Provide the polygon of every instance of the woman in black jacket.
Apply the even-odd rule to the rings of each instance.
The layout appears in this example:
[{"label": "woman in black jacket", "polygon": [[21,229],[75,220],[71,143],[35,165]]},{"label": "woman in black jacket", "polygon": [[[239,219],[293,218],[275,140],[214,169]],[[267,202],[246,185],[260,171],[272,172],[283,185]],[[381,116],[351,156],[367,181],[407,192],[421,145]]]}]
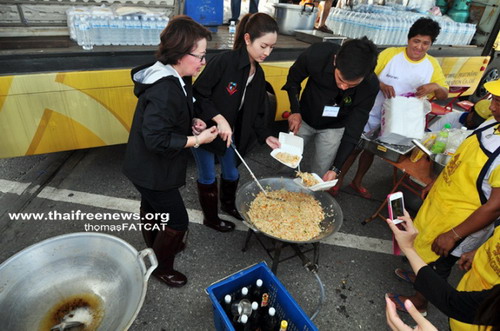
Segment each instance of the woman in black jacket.
[{"label": "woman in black jacket", "polygon": [[[190,77],[198,74],[204,64],[207,42],[211,37],[210,32],[187,16],[178,16],[171,20],[161,35],[161,41],[157,55],[157,62],[132,69],[132,78],[135,84],[134,93],[139,98],[135,112],[126,152],[124,166],[124,173],[133,183],[141,195],[141,218],[143,234],[147,245],[153,248],[160,264],[152,274],[168,285],[178,287],[185,285],[187,281],[186,276],[174,270],[173,266],[176,253],[182,248],[184,236],[188,227],[188,215],[178,188],[185,184],[187,162],[189,155],[188,148],[195,148],[213,141],[218,133],[216,126],[204,130],[197,135],[192,135],[192,124],[194,117],[193,99]],[[189,77],[185,82],[183,77]]]},{"label": "woman in black jacket", "polygon": [[225,232],[234,230],[234,223],[219,219],[217,206],[218,194],[215,167],[215,154],[219,158],[222,172],[220,187],[221,209],[236,218],[242,219],[235,207],[235,195],[239,178],[235,151],[229,147],[232,141],[243,156],[249,149],[254,141],[265,142],[273,149],[279,147],[278,139],[271,136],[267,127],[270,120],[267,116],[269,110],[264,73],[259,63],[263,62],[272,51],[277,39],[278,27],[276,21],[268,15],[263,13],[245,15],[238,25],[233,50],[215,56],[207,65],[194,84],[195,106],[201,109],[200,118],[206,121],[214,121],[219,131],[219,137],[212,143],[193,151],[198,170],[198,186],[199,198],[204,216],[204,224],[218,231]]}]

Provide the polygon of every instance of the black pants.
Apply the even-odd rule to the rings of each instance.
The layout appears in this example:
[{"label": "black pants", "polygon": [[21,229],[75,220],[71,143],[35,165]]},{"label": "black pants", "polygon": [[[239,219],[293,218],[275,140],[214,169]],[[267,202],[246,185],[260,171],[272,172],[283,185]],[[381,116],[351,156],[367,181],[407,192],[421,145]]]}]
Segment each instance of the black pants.
[{"label": "black pants", "polygon": [[141,208],[146,212],[160,214],[155,219],[157,223],[159,223],[168,219],[166,223],[171,228],[178,231],[186,231],[188,228],[189,218],[182,198],[178,189],[173,189],[166,191],[157,191],[144,188],[134,184],[134,185],[141,194]]}]

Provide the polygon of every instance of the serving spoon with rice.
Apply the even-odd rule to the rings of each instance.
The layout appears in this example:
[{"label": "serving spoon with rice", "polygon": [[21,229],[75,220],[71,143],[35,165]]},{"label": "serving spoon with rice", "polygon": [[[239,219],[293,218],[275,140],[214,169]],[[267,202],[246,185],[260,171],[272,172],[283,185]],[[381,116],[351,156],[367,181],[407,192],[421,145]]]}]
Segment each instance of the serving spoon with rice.
[{"label": "serving spoon with rice", "polygon": [[260,189],[268,199],[276,200],[281,201],[285,201],[284,199],[276,197],[271,197],[268,193],[263,187],[258,180],[255,175],[237,149],[233,142],[231,142],[231,146],[244,165],[246,167],[253,179],[256,183]]}]

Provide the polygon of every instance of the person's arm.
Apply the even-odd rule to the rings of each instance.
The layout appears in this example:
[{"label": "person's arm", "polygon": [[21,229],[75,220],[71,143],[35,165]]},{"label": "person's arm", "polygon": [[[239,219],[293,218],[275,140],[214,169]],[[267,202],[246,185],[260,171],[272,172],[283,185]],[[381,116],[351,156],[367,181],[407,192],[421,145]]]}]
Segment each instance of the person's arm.
[{"label": "person's arm", "polygon": [[281,89],[286,91],[288,95],[292,114],[300,114],[300,106],[299,97],[301,89],[301,85],[304,80],[310,75],[309,68],[309,59],[311,48],[315,45],[313,45],[300,54],[298,58],[290,68],[287,76],[287,80],[285,85]]},{"label": "person's arm", "polygon": [[227,67],[227,65],[223,59],[223,56],[215,56],[205,67],[193,85],[193,93],[196,100],[197,106],[196,108],[200,111],[198,115],[202,120],[207,121],[211,120],[216,123],[220,136],[227,144],[228,147],[231,141],[232,133],[231,127],[223,115],[221,115],[215,104],[212,100],[213,90],[219,83],[224,71]]},{"label": "person's arm", "polygon": [[291,114],[288,118],[289,130],[296,134],[301,127],[302,120],[299,97],[301,89],[301,84],[310,74],[308,68],[308,58],[311,51],[311,46],[302,53],[299,56],[292,66],[290,67],[286,84],[281,88],[287,92],[290,104],[290,108]]},{"label": "person's arm", "polygon": [[417,88],[416,95],[418,97],[424,97],[430,94],[434,94],[437,100],[444,100],[448,98],[448,89],[435,83],[429,83],[420,86]]},{"label": "person's arm", "polygon": [[417,88],[416,97],[424,97],[433,93],[437,100],[443,100],[448,98],[449,87],[447,83],[443,72],[441,67],[438,62],[435,58],[431,56],[427,56],[433,67],[433,74],[431,78],[430,83],[423,85]]},{"label": "person's arm", "polygon": [[445,280],[441,277],[429,266],[425,266],[420,269],[418,273],[414,284],[414,288],[421,293],[434,305],[442,312],[449,317],[465,323],[474,324],[477,309],[481,304],[490,294],[492,289],[480,291],[458,291],[454,288]]},{"label": "person's arm", "polygon": [[217,137],[218,133],[217,128],[214,126],[203,130],[200,134],[196,134],[193,136],[189,136],[187,137],[187,141],[184,147],[185,148],[189,148],[194,147],[196,148],[203,144],[206,144],[211,142]]},{"label": "person's arm", "polygon": [[151,152],[161,154],[180,151],[185,147],[188,139],[186,135],[179,134],[173,131],[178,119],[177,110],[186,107],[186,100],[185,96],[175,92],[176,87],[174,83],[170,82],[158,84],[151,87],[147,97],[147,105],[144,111],[143,120],[141,128],[141,132],[147,149]]},{"label": "person's arm", "polygon": [[413,244],[418,232],[415,228],[407,212],[405,210],[405,217],[397,217],[405,221],[401,224],[402,230],[389,219],[385,220],[394,234],[400,248],[407,258],[414,272],[417,276],[414,285],[415,290],[419,291],[428,300],[446,315],[450,317],[466,323],[473,323],[477,309],[480,305],[490,294],[490,290],[472,292],[458,291],[449,284],[442,277],[438,276],[432,268],[426,264],[416,251]]},{"label": "person's arm", "polygon": [[491,193],[489,200],[472,213],[470,216],[457,226],[439,235],[432,244],[432,250],[437,254],[443,256],[447,256],[451,249],[455,246],[456,242],[481,229],[482,229],[500,217],[500,187],[493,187]]}]

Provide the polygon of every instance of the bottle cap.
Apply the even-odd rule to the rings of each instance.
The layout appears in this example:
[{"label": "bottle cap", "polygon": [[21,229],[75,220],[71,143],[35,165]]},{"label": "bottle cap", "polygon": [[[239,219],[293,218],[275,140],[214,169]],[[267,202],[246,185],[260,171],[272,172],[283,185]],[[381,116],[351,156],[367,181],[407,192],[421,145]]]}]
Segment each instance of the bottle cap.
[{"label": "bottle cap", "polygon": [[257,287],[261,287],[263,284],[263,283],[262,279],[257,279],[256,283]]},{"label": "bottle cap", "polygon": [[241,290],[242,295],[246,296],[248,293],[248,289],[247,287],[243,287]]},{"label": "bottle cap", "polygon": [[257,310],[259,305],[258,304],[258,303],[254,301],[252,304],[252,310]]},{"label": "bottle cap", "polygon": [[289,323],[285,320],[282,320],[281,323],[281,328],[287,328],[288,324]]},{"label": "bottle cap", "polygon": [[274,316],[276,312],[274,307],[270,307],[268,311],[268,312],[270,316]]},{"label": "bottle cap", "polygon": [[450,129],[451,129],[451,124],[450,123],[446,123],[443,128]]},{"label": "bottle cap", "polygon": [[246,324],[248,320],[248,316],[244,314],[241,316],[241,323]]},{"label": "bottle cap", "polygon": [[224,299],[227,304],[231,302],[231,295],[227,294]]}]

